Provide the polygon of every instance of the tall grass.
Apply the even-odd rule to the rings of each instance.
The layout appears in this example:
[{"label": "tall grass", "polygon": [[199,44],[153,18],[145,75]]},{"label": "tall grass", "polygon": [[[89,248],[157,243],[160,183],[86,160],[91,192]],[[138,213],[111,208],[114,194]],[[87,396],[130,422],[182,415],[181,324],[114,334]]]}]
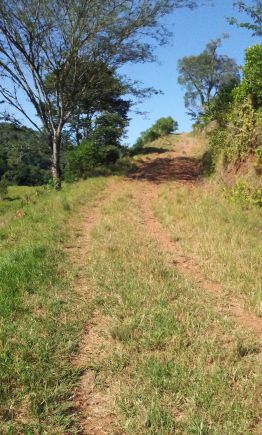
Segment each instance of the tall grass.
[{"label": "tall grass", "polygon": [[246,209],[236,202],[230,200],[219,185],[214,182],[209,182],[199,188],[180,187],[168,184],[161,187],[158,199],[154,206],[155,214],[166,227],[174,241],[178,242],[183,251],[191,257],[207,278],[220,282],[225,295],[242,296],[246,301],[247,305],[253,309],[258,315],[262,315],[262,272],[261,263],[262,241],[262,210],[257,207]]},{"label": "tall grass", "polygon": [[87,272],[97,290],[97,303],[107,320],[114,343],[111,351],[101,360],[90,365],[95,370],[98,386],[110,379],[109,385],[120,382],[121,392],[117,400],[118,408],[122,418],[123,432],[130,434],[209,434],[224,435],[256,433],[257,425],[262,416],[262,382],[259,344],[247,333],[239,330],[231,321],[216,311],[212,296],[203,294],[189,281],[180,276],[145,230],[136,200],[137,190],[142,187],[136,184],[136,189],[125,186],[125,190],[103,210],[103,217],[92,233],[93,240]]},{"label": "tall grass", "polygon": [[[69,359],[70,353],[77,340],[83,318],[81,316],[81,302],[70,286],[72,270],[62,249],[63,244],[67,239],[66,226],[69,218],[75,214],[82,203],[90,207],[104,186],[105,182],[101,178],[65,186],[61,192],[48,191],[42,188],[10,188],[8,198],[0,203],[0,374],[1,378],[0,389],[0,434],[7,434],[54,434],[76,432],[76,426],[72,426],[74,412],[70,398],[71,388],[76,380],[77,374],[71,367]],[[74,314],[79,309],[79,316]]]}]

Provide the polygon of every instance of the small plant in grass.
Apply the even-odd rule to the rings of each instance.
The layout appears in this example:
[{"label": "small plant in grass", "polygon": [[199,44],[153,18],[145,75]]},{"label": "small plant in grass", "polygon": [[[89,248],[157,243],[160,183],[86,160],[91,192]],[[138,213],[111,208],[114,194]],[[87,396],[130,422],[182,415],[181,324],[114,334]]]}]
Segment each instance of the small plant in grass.
[{"label": "small plant in grass", "polygon": [[262,166],[262,147],[259,147],[256,151],[257,163]]}]

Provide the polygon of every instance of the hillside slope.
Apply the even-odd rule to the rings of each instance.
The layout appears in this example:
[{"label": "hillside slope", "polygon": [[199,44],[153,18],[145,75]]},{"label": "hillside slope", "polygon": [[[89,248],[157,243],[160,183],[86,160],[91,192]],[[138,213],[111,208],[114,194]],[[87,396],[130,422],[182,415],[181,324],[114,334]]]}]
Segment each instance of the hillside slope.
[{"label": "hillside slope", "polygon": [[0,261],[2,330],[0,370],[1,374],[0,433],[81,433],[89,435],[122,434],[261,434],[262,430],[262,378],[261,363],[262,301],[261,250],[262,246],[261,209],[252,206],[244,207],[229,196],[218,182],[203,180],[201,154],[206,146],[202,139],[183,134],[168,137],[151,144],[135,157],[136,169],[127,175],[92,179],[68,186],[61,192],[9,189],[9,199],[1,203],[1,256]]},{"label": "hillside slope", "polygon": [[[260,261],[261,241],[258,237],[260,210],[247,211],[229,201],[218,186],[203,182],[200,154],[204,143],[190,135],[183,134],[166,138],[151,144],[136,159],[137,169],[126,178],[112,180],[106,196],[88,230],[90,236],[84,249],[86,261],[81,289],[86,288],[88,296],[96,306],[93,318],[80,342],[75,362],[78,368],[86,368],[76,393],[77,406],[80,410],[84,434],[114,433],[151,434],[196,433],[261,433],[260,418],[262,414],[261,387],[261,342],[262,322],[260,315],[262,298]],[[84,259],[81,249],[78,257]]]}]

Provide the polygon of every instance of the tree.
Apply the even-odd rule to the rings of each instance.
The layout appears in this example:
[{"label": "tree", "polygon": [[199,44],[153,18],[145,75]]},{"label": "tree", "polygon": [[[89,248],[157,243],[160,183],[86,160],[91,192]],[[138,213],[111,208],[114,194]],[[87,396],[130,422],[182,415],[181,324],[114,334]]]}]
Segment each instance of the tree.
[{"label": "tree", "polygon": [[205,123],[208,123],[212,121],[216,121],[221,126],[225,126],[226,122],[227,115],[230,109],[230,108],[234,101],[234,91],[238,88],[239,82],[238,80],[232,80],[232,81],[221,86],[216,94],[210,101],[206,108],[201,120]]},{"label": "tree", "polygon": [[178,77],[178,82],[186,88],[185,99],[185,105],[188,110],[188,114],[194,119],[197,119],[204,111],[209,104],[211,99],[216,95],[219,89],[232,81],[239,81],[239,68],[234,60],[225,55],[220,55],[216,52],[221,45],[221,40],[219,37],[218,39],[210,41],[203,52],[196,56],[185,57],[179,60],[178,67],[179,76]]},{"label": "tree", "polygon": [[[47,136],[52,156],[52,173],[55,187],[60,188],[60,156],[62,131],[79,103],[90,91],[93,99],[97,97],[98,85],[93,88],[92,84],[97,83],[101,76],[101,70],[96,66],[104,64],[110,67],[117,68],[128,62],[142,62],[154,60],[152,38],[160,43],[166,43],[168,34],[159,20],[177,7],[185,6],[192,7],[197,2],[190,0],[139,0],[135,1],[123,0],[2,0],[0,4],[0,74],[1,78],[0,93],[4,101],[21,113],[37,130],[41,129],[21,99],[21,94],[25,95],[28,100],[33,106]],[[48,88],[48,77],[51,77],[52,87]]]},{"label": "tree", "polygon": [[228,19],[229,23],[244,28],[251,30],[253,32],[253,36],[262,36],[262,0],[253,0],[253,5],[249,5],[244,1],[239,1],[234,2],[234,6],[241,12],[243,12],[250,17],[251,21],[239,22],[236,18],[232,17]]},{"label": "tree", "polygon": [[163,117],[159,119],[155,122],[155,123],[151,128],[157,135],[159,137],[174,133],[178,128],[178,123],[171,117]]},{"label": "tree", "polygon": [[[123,96],[131,90],[128,82],[121,79],[117,74],[115,68],[110,68],[103,62],[92,62],[91,64],[86,62],[84,66],[82,61],[83,75],[83,80],[85,83],[85,94],[79,96],[79,98],[71,115],[66,124],[66,128],[72,142],[79,146],[81,141],[85,139],[89,139],[95,126],[95,118],[105,112],[110,112],[118,115],[127,121],[127,114],[131,104],[129,100],[123,99]],[[52,74],[46,78],[46,83],[50,99],[55,107],[56,96],[55,80]],[[67,93],[70,97],[71,91],[72,77],[67,77],[68,85]],[[91,76],[96,77],[95,81],[90,79]]]},{"label": "tree", "polygon": [[120,147],[120,140],[124,133],[127,126],[127,121],[124,117],[119,114],[110,112],[104,112],[95,119],[93,132],[90,137],[91,141],[97,146],[112,145]]}]

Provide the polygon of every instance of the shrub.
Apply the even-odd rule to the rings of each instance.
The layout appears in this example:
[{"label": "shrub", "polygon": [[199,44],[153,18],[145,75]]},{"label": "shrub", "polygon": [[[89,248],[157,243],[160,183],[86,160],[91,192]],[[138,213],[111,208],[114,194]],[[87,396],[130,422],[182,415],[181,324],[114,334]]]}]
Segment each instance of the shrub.
[{"label": "shrub", "polygon": [[259,164],[260,154],[258,150],[261,148],[262,132],[262,64],[262,46],[257,44],[251,47],[246,50],[246,60],[243,68],[243,79],[239,86],[227,89],[226,88],[212,100],[206,117],[216,118],[221,126],[210,135],[210,147],[214,158],[223,153],[223,159],[225,165],[233,161],[242,161],[251,153],[256,153]]},{"label": "shrub", "polygon": [[229,191],[229,193],[230,199],[239,203],[244,207],[249,206],[255,205],[256,206],[262,207],[262,190],[260,186],[254,186],[250,184],[247,180],[243,179],[238,179],[234,185]]},{"label": "shrub", "polygon": [[238,91],[238,95],[246,96],[250,95],[252,100],[253,106],[254,108],[258,108],[262,106],[262,45],[256,44],[246,50],[246,57],[245,64],[243,68],[243,81]]},{"label": "shrub", "polygon": [[77,180],[81,178],[86,178],[94,174],[96,168],[102,165],[108,165],[116,162],[120,157],[120,148],[114,145],[96,146],[93,142],[89,141],[83,141],[78,147],[68,153],[65,165],[64,172],[64,176],[65,180],[71,182]]},{"label": "shrub", "polygon": [[171,117],[163,117],[159,119],[153,124],[153,126],[144,132],[143,131],[132,148],[133,151],[136,152],[140,150],[148,143],[152,142],[157,139],[166,135],[171,134],[178,130],[178,122],[176,121]]}]

